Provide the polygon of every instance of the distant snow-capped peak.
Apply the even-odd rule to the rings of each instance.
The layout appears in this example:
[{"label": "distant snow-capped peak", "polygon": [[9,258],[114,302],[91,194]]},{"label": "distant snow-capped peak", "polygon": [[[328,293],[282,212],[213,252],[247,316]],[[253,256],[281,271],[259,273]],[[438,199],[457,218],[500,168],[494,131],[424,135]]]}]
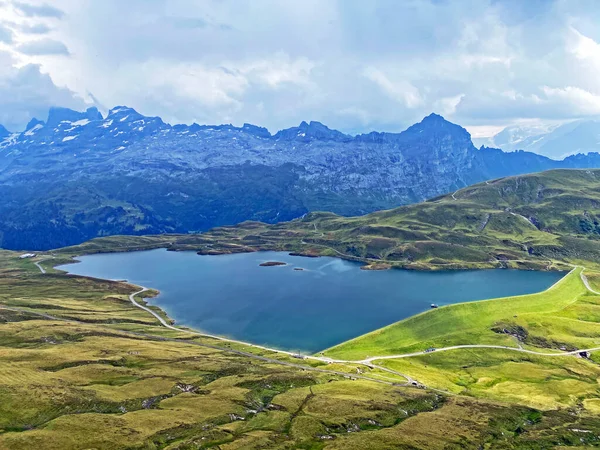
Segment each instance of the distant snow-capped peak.
[{"label": "distant snow-capped peak", "polygon": [[508,126],[491,138],[472,139],[476,146],[496,147],[506,151],[525,150],[543,155],[553,159],[562,159],[573,154],[595,152],[600,151],[600,119],[581,119],[560,124],[552,123],[540,123]]}]

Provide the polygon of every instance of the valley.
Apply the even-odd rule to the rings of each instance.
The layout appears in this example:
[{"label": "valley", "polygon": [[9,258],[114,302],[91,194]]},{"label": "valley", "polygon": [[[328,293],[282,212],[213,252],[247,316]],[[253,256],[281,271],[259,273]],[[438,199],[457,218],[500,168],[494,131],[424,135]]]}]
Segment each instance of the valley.
[{"label": "valley", "polygon": [[[419,448],[477,448],[481,445],[508,448],[527,448],[534,442],[542,448],[550,448],[558,442],[576,444],[597,442],[600,421],[583,410],[574,415],[573,411],[518,406],[522,402],[498,403],[479,396],[456,396],[439,391],[408,386],[405,378],[393,374],[400,371],[354,363],[326,363],[321,357],[299,360],[291,355],[237,342],[230,342],[165,327],[146,311],[134,306],[128,299],[153,294],[127,284],[82,277],[65,276],[51,268],[62,258],[22,260],[15,253],[3,251],[0,256],[2,290],[0,295],[2,382],[0,409],[0,448],[27,449],[34,445],[40,448],[62,449],[88,447],[119,448],[260,448],[266,446],[363,449],[367,441],[372,448],[386,448],[393,444]],[[593,362],[569,357],[570,379],[584,386],[595,366]],[[553,359],[515,354],[511,360],[540,366],[541,370],[553,370]],[[43,274],[34,263],[38,262],[48,272]],[[541,378],[527,381],[546,384]]]}]

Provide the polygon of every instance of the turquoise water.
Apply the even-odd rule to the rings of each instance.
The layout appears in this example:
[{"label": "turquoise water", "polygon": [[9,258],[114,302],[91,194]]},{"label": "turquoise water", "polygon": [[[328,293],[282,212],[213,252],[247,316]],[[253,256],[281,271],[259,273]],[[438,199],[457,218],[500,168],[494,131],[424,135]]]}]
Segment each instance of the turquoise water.
[{"label": "turquoise water", "polygon": [[[400,270],[378,271],[360,271],[360,264],[330,257],[312,258],[296,257],[280,252],[268,252],[200,257],[193,252],[171,252],[159,249],[141,252],[100,254],[79,257],[80,263],[62,267],[70,273],[108,279],[125,279],[135,284],[158,289],[162,294],[149,302],[162,308],[178,323],[211,333],[278,348],[310,352],[315,352],[429,309],[432,302],[439,305],[538,292],[546,289],[562,277],[564,273],[508,270],[486,270],[422,272]],[[281,260],[286,266],[260,267],[260,262]]]}]

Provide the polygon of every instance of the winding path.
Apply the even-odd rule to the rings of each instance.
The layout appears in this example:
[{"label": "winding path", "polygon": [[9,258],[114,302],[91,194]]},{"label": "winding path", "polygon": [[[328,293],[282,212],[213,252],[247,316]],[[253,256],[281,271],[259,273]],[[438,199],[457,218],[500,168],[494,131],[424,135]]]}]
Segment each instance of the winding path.
[{"label": "winding path", "polygon": [[[495,345],[483,345],[473,344],[471,345],[460,345],[438,348],[428,353],[436,353],[461,349],[481,348],[494,349],[500,349],[514,351],[531,354],[538,356],[547,356],[551,357],[560,356],[570,356],[577,355],[584,352],[600,351],[600,347],[596,347],[587,349],[581,349],[567,352],[565,351],[549,353],[540,352],[514,347]],[[359,363],[368,364],[376,360],[398,359],[419,356],[423,356],[424,351],[396,355],[382,356],[377,356],[359,361],[352,361],[355,363]]]},{"label": "winding path", "polygon": [[591,287],[587,278],[583,273],[583,269],[581,273],[580,272],[580,277],[585,286],[588,290],[589,291],[597,295],[600,295],[600,292],[597,291],[592,288]]},{"label": "winding path", "polygon": [[537,231],[537,227],[526,217],[520,214],[514,213],[515,212],[510,212],[511,215],[518,217],[522,219],[527,222],[530,226],[533,226]]},{"label": "winding path", "polygon": [[42,274],[46,274],[46,270],[39,264],[45,260],[41,260],[37,262],[34,262],[34,265],[38,267]]},{"label": "winding path", "polygon": [[39,269],[42,274],[46,274],[47,273],[46,271],[41,264],[43,262],[52,259],[54,259],[54,256],[48,256],[50,257],[43,258],[38,261],[34,262],[34,265]]}]

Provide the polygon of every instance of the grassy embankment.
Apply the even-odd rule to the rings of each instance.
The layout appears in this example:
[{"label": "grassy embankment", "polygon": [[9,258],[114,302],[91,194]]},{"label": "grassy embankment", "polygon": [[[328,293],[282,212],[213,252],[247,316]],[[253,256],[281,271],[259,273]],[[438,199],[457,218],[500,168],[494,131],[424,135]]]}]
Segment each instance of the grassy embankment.
[{"label": "grassy embankment", "polygon": [[[467,344],[483,344],[518,347],[538,352],[549,353],[586,348],[600,347],[600,297],[587,291],[578,275],[581,269],[577,269],[552,288],[542,293],[494,300],[445,306],[405,320],[329,349],[324,354],[336,358],[352,359],[408,353],[431,347],[439,348]],[[460,349],[446,352],[424,354],[410,359],[395,359],[375,361],[381,365],[408,374],[431,386],[457,393],[518,403],[544,409],[563,407],[578,407],[590,414],[600,413],[599,385],[600,369],[597,355],[592,353],[591,360],[572,356],[546,357],[499,349]],[[597,279],[599,275],[593,274],[589,279]]]},{"label": "grassy embankment", "polygon": [[[521,333],[524,344],[541,347],[558,348],[562,346],[581,348],[600,346],[600,323],[577,320],[578,313],[592,305],[600,316],[600,305],[594,305],[597,297],[587,291],[579,277],[580,269],[576,269],[552,287],[542,293],[475,302],[448,305],[420,314],[367,334],[329,349],[326,353],[337,358],[358,360],[377,355],[381,356],[408,353],[431,347],[444,347],[467,344],[481,344],[518,346],[514,335]],[[536,327],[543,320],[552,322],[552,327]],[[575,327],[580,331],[577,335],[565,332]],[[529,328],[540,329],[539,333],[525,333]]]}]

